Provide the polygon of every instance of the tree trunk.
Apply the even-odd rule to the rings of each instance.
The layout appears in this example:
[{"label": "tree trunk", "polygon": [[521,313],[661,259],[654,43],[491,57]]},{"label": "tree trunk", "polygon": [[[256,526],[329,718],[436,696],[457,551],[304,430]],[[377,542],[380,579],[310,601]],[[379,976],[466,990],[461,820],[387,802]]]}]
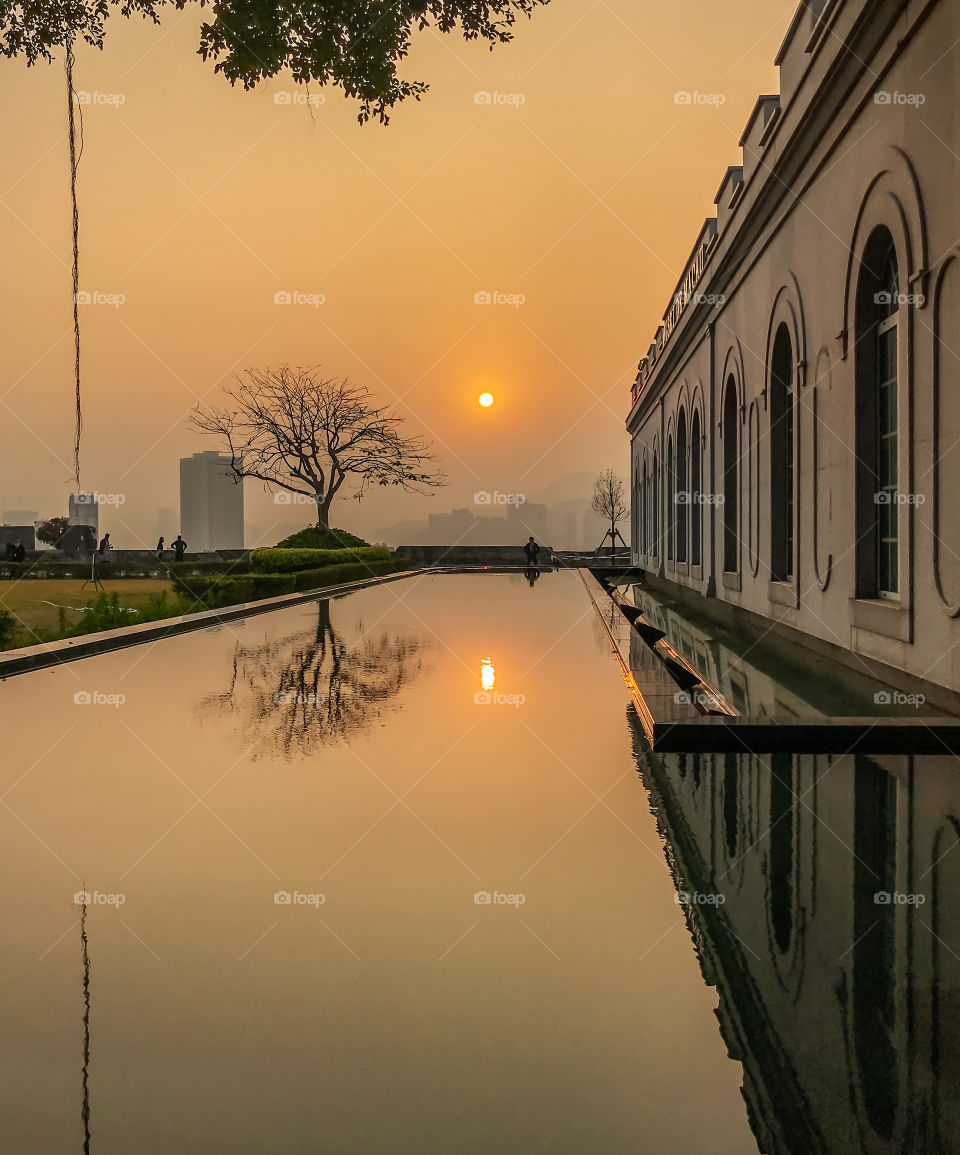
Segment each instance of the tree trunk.
[{"label": "tree trunk", "polygon": [[327,501],[323,500],[324,494],[318,494],[316,506],[317,514],[317,528],[322,529],[328,528],[329,524],[329,505]]}]

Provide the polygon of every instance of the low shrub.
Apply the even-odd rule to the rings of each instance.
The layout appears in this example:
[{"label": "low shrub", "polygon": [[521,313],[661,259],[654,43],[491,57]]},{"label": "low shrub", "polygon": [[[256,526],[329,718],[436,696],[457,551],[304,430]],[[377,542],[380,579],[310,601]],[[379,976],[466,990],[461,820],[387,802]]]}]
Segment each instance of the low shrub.
[{"label": "low shrub", "polygon": [[343,530],[330,528],[320,528],[316,526],[310,526],[291,535],[279,542],[277,548],[338,549],[349,547],[364,547],[370,544],[364,540]]},{"label": "low shrub", "polygon": [[251,567],[256,571],[264,571],[274,573],[296,572],[308,569],[317,569],[324,566],[356,561],[367,562],[387,560],[393,555],[384,547],[363,546],[343,549],[263,548],[252,551],[250,558]]},{"label": "low shrub", "polygon": [[6,648],[10,643],[19,626],[18,621],[14,615],[4,607],[0,605],[0,649]]}]

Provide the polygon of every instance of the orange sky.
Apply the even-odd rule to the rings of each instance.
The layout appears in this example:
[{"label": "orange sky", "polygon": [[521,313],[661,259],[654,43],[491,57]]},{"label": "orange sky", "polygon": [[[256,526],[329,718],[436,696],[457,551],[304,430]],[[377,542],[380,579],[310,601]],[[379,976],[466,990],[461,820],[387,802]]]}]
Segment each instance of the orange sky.
[{"label": "orange sky", "polygon": [[[683,4],[555,1],[517,26],[515,43],[494,50],[430,32],[419,36],[402,72],[432,84],[426,98],[397,108],[388,127],[356,124],[355,108],[335,90],[310,89],[315,105],[283,75],[249,93],[230,86],[195,55],[201,11],[169,12],[160,26],[111,18],[104,52],[78,50],[75,87],[96,96],[84,108],[85,151],[79,169],[82,291],[124,296],[124,302],[82,307],[86,423],[81,467],[84,487],[125,496],[123,507],[102,518],[118,546],[154,545],[157,506],[178,506],[178,457],[213,446],[186,427],[185,415],[198,396],[211,401],[225,376],[250,364],[313,363],[368,384],[435,441],[451,485],[430,498],[385,494],[335,508],[333,522],[363,532],[467,503],[479,489],[532,494],[567,473],[629,467],[625,418],[629,387],[727,165],[739,162],[738,138],[758,93],[778,90],[773,58],[797,4],[687,2]],[[0,507],[63,513],[72,484],[72,354],[67,147],[63,67],[0,61],[2,179],[0,224],[7,274],[2,280],[3,354],[0,382]],[[247,521],[269,538],[302,520],[247,483]],[[722,93],[722,105],[678,105],[675,92]],[[323,304],[275,305],[278,290],[324,296]],[[523,305],[473,303],[480,291],[524,295]],[[520,96],[508,102],[476,103],[478,91]],[[485,389],[497,398],[489,411],[475,403]]]}]

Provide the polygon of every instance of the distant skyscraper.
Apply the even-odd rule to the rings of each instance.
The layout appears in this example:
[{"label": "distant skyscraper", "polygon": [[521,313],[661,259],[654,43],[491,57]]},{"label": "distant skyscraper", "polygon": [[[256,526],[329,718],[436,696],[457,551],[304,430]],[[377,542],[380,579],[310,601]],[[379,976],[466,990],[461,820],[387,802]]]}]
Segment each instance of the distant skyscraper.
[{"label": "distant skyscraper", "polygon": [[242,483],[237,483],[230,467],[230,457],[221,455],[214,451],[205,451],[180,460],[180,532],[187,543],[190,552],[202,552],[220,549],[242,548],[244,544],[244,508]]},{"label": "distant skyscraper", "polygon": [[94,493],[78,493],[69,495],[68,504],[68,524],[73,525],[81,525],[92,526],[99,535],[99,507]]}]

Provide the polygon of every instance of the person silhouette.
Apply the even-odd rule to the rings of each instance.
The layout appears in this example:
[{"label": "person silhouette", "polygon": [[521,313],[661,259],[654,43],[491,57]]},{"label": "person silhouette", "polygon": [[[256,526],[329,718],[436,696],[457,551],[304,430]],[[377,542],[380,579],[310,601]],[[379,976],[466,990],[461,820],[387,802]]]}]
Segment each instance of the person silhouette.
[{"label": "person silhouette", "polygon": [[532,535],[531,535],[523,547],[528,567],[536,567],[540,547]]},{"label": "person silhouette", "polygon": [[156,555],[157,559],[161,559],[164,551],[164,538],[161,536],[159,539],[156,549]]},{"label": "person silhouette", "polygon": [[177,538],[172,542],[172,548],[175,554],[175,559],[177,562],[181,562],[187,549],[187,543],[183,540],[181,535],[178,534]]},{"label": "person silhouette", "polygon": [[539,568],[528,567],[524,572],[524,575],[528,582],[531,588],[533,588],[536,582],[541,576]]}]

